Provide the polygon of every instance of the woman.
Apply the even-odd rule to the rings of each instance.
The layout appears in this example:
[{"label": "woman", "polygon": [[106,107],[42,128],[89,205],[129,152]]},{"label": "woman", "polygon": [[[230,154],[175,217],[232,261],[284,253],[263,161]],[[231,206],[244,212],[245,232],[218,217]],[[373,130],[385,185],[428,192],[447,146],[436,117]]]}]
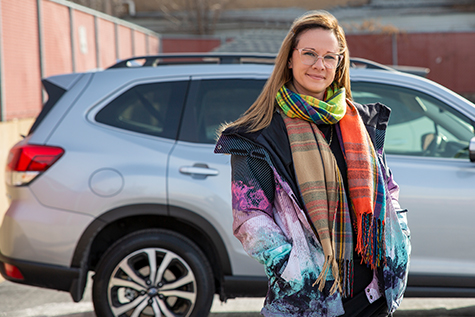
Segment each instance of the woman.
[{"label": "woman", "polygon": [[398,187],[385,163],[383,153],[384,132],[388,122],[390,110],[382,104],[360,105],[352,102],[349,77],[349,55],[343,30],[332,15],[323,11],[315,11],[298,18],[293,24],[278,53],[274,70],[259,97],[243,116],[226,127],[218,141],[215,152],[231,154],[234,233],[248,254],[264,265],[269,283],[268,293],[261,313],[265,316],[388,316],[399,306],[405,289],[410,249],[409,235],[405,214],[398,205]]}]

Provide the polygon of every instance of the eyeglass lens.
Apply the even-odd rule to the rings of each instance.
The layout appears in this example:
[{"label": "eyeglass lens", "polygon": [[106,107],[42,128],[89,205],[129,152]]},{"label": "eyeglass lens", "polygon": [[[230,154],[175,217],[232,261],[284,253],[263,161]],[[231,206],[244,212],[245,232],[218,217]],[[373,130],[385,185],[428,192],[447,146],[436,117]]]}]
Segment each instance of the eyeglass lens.
[{"label": "eyeglass lens", "polygon": [[322,58],[325,67],[334,69],[334,68],[338,67],[339,61],[340,63],[340,59],[339,55],[335,54],[328,54],[321,56],[319,56],[314,52],[310,50],[301,50],[303,49],[299,50],[302,63],[310,66],[315,64],[319,58]]}]

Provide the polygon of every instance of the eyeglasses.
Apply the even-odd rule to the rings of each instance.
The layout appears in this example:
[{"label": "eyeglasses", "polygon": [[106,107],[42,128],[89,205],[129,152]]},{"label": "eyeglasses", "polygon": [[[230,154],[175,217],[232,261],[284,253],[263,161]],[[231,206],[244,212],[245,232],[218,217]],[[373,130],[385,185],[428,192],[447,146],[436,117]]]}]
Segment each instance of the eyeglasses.
[{"label": "eyeglasses", "polygon": [[314,65],[318,60],[320,58],[322,58],[323,63],[326,68],[334,69],[337,68],[341,61],[343,56],[339,54],[331,53],[326,54],[322,56],[320,56],[314,51],[310,49],[305,48],[295,49],[299,52],[301,61],[304,64],[310,66]]}]

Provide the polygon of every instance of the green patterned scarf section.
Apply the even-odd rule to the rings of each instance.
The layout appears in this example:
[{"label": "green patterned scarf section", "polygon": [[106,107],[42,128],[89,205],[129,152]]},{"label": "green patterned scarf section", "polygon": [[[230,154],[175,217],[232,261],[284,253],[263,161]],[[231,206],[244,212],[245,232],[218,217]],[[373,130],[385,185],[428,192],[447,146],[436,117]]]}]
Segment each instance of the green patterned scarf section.
[{"label": "green patterned scarf section", "polygon": [[346,112],[346,96],[344,87],[338,89],[336,84],[332,84],[326,91],[326,101],[320,100],[311,96],[303,95],[296,93],[289,89],[284,84],[279,90],[276,97],[277,103],[286,115],[291,118],[298,118],[318,124],[334,124],[340,121],[344,116]]}]

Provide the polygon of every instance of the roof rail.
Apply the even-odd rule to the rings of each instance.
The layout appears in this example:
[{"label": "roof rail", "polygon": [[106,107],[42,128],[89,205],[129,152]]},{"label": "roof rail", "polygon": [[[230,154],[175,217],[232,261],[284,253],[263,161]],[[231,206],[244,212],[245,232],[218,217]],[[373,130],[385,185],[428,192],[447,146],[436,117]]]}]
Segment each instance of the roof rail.
[{"label": "roof rail", "polygon": [[359,67],[371,69],[375,69],[391,71],[395,71],[396,70],[390,67],[370,60],[362,58],[350,58],[350,67],[354,67],[355,68]]},{"label": "roof rail", "polygon": [[[107,69],[120,68],[145,67],[148,66],[155,67],[160,65],[208,63],[213,64],[243,64],[247,63],[268,64],[272,64],[275,62],[276,54],[250,53],[212,53],[173,53],[132,57],[118,62]],[[429,73],[429,69],[420,67],[387,66],[364,58],[350,58],[350,67],[355,68],[362,68],[375,69],[389,71],[400,71],[415,74],[424,77]]]},{"label": "roof rail", "polygon": [[427,77],[427,75],[430,71],[430,68],[411,66],[405,66],[395,65],[387,66],[367,59],[361,58],[350,58],[350,66],[355,68],[359,67],[363,68],[376,69],[390,71],[398,71],[415,75],[423,77]]},{"label": "roof rail", "polygon": [[116,68],[141,67],[146,66],[150,66],[154,67],[160,64],[178,64],[201,63],[230,64],[255,63],[273,64],[276,56],[275,54],[243,53],[172,53],[170,54],[164,54],[134,57],[122,60],[111,66],[107,69]]}]

